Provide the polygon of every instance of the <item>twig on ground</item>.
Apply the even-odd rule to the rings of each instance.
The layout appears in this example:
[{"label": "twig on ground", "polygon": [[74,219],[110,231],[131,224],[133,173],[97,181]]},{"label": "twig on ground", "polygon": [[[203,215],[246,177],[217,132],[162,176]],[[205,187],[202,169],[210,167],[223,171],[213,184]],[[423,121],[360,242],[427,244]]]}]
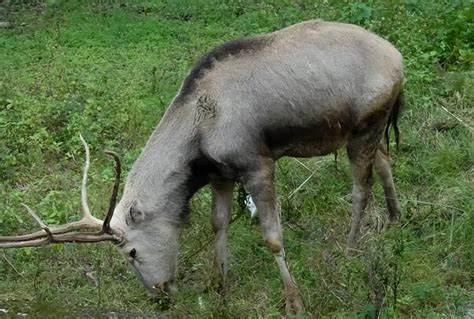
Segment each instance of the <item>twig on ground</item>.
[{"label": "twig on ground", "polygon": [[5,251],[3,251],[3,258],[6,262],[14,271],[14,272],[24,279],[26,279],[16,268],[10,261],[6,255]]},{"label": "twig on ground", "polygon": [[[437,206],[445,208],[449,208],[454,209],[461,212],[466,213],[467,213],[466,211],[458,207],[431,202],[418,200],[414,199],[406,198],[399,197],[399,199],[415,203],[429,205],[433,206]],[[393,197],[388,197],[389,199],[393,199]]]},{"label": "twig on ground", "polygon": [[442,109],[454,118],[463,125],[470,130],[474,132],[474,128],[473,128],[470,126],[460,118],[448,110],[448,109],[443,106],[441,106]]}]

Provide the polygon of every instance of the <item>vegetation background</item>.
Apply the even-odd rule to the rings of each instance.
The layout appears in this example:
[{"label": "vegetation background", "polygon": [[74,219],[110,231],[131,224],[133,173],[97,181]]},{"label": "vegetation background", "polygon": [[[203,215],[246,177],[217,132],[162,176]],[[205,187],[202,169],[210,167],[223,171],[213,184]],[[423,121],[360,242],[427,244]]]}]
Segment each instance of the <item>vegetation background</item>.
[{"label": "vegetation background", "polygon": [[[401,118],[402,144],[398,151],[392,151],[395,179],[404,212],[400,226],[383,231],[386,212],[381,186],[376,183],[364,229],[361,254],[351,258],[344,253],[345,237],[349,226],[351,181],[346,156],[339,156],[336,170],[333,156],[310,159],[284,159],[278,163],[278,192],[283,210],[284,233],[289,263],[305,301],[307,317],[406,318],[460,318],[474,307],[474,215],[473,74],[474,6],[472,0],[388,0],[384,1],[310,0],[136,0],[3,0],[0,13],[0,234],[26,233],[37,227],[19,203],[29,203],[49,224],[65,223],[80,217],[80,181],[84,155],[78,136],[81,132],[91,145],[93,158],[89,182],[90,203],[94,212],[103,218],[113,178],[113,167],[101,151],[112,148],[122,155],[127,172],[193,64],[205,52],[226,40],[273,31],[310,18],[356,23],[390,40],[404,54],[406,70],[406,107]],[[10,317],[22,312],[31,317],[107,317],[112,310],[120,317],[151,317],[161,314],[179,317],[278,317],[283,315],[282,285],[271,254],[263,244],[257,226],[252,226],[247,212],[236,202],[230,236],[231,265],[230,288],[225,300],[217,292],[205,290],[211,266],[210,191],[205,187],[192,200],[191,224],[183,227],[179,277],[179,292],[173,301],[152,302],[114,247],[107,243],[84,245],[71,244],[0,251],[0,306]]]}]

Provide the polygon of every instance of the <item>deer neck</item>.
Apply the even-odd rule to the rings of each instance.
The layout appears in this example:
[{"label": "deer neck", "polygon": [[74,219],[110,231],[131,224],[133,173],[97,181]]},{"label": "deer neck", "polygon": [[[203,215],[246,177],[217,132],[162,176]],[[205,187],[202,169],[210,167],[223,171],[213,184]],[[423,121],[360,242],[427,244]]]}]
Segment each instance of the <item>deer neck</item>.
[{"label": "deer neck", "polygon": [[127,185],[130,189],[134,189],[135,196],[145,198],[148,202],[152,202],[157,206],[156,210],[170,218],[182,217],[188,213],[188,201],[197,190],[208,182],[207,175],[202,174],[201,157],[197,132],[194,127],[192,116],[188,116],[186,111],[190,109],[185,106],[178,106],[172,105],[168,110],[160,123],[150,138],[131,171]]}]

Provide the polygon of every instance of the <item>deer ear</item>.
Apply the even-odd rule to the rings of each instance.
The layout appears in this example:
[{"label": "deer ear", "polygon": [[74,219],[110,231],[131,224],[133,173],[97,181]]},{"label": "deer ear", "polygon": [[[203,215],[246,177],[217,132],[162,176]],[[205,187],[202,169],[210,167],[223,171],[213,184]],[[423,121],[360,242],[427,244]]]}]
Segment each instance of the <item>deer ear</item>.
[{"label": "deer ear", "polygon": [[132,225],[134,224],[138,224],[142,223],[145,219],[145,213],[138,208],[136,204],[135,204],[130,207],[129,213],[127,217],[127,219]]}]

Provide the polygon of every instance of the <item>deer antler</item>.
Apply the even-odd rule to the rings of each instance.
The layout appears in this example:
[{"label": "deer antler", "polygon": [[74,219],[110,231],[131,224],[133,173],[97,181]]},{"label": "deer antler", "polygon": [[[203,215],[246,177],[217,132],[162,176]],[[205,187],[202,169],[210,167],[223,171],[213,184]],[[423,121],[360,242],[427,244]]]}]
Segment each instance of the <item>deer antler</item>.
[{"label": "deer antler", "polygon": [[87,201],[87,178],[90,162],[89,146],[80,134],[80,139],[84,146],[86,158],[83,173],[81,192],[81,201],[83,213],[82,219],[78,221],[55,227],[48,227],[35,212],[26,204],[22,204],[43,230],[29,234],[16,236],[0,236],[0,248],[31,247],[45,245],[52,243],[75,242],[88,242],[111,241],[118,243],[122,242],[122,236],[119,231],[111,229],[110,224],[113,214],[117,198],[118,190],[120,184],[121,166],[119,155],[111,151],[106,151],[106,154],[112,156],[115,162],[115,180],[108,211],[106,217],[103,221],[92,216]]}]

